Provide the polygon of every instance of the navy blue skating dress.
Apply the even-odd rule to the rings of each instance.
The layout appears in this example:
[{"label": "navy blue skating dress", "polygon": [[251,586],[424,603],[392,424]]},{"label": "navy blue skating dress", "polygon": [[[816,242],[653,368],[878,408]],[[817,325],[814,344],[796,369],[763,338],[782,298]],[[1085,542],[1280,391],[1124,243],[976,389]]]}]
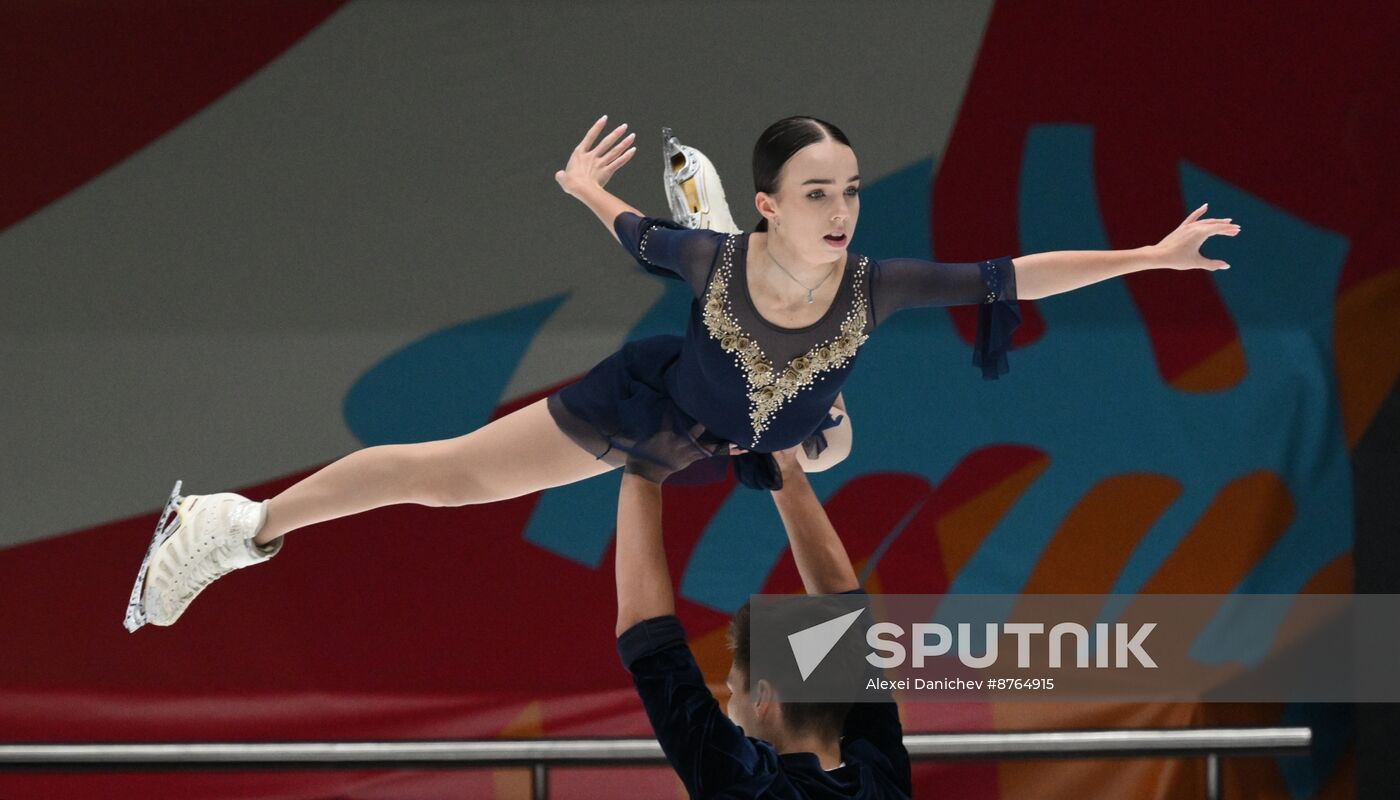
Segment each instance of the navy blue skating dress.
[{"label": "navy blue skating dress", "polygon": [[777,476],[770,453],[803,444],[811,455],[824,442],[821,432],[837,422],[828,414],[868,337],[883,321],[904,308],[977,304],[981,308],[972,361],[989,380],[1005,373],[1012,332],[1020,322],[1012,258],[1005,257],[974,263],[942,263],[911,259],[875,260],[849,252],[834,301],[820,320],[802,328],[782,328],[761,317],[748,293],[746,266],[749,235],[687,229],[668,221],[623,212],[615,221],[615,229],[626,250],[649,272],[687,282],[694,296],[685,336],[659,336],[632,342],[594,367],[582,379],[553,393],[546,404],[556,422],[575,442],[604,461],[658,482],[697,461],[727,452],[730,442],[759,455],[735,462],[745,483],[771,489]]}]

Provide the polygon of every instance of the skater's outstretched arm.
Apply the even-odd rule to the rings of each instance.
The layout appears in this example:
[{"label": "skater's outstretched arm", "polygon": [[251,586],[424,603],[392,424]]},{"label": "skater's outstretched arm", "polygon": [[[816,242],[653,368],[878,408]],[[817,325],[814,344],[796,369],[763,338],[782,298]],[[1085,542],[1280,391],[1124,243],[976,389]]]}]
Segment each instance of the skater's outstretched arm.
[{"label": "skater's outstretched arm", "polygon": [[1205,258],[1198,251],[1206,239],[1215,235],[1236,236],[1242,229],[1230,219],[1200,219],[1208,206],[1204,204],[1190,214],[1170,233],[1157,244],[1128,250],[1096,251],[1059,251],[1033,254],[1015,258],[1020,299],[1037,299],[1073,290],[1107,279],[1147,269],[1169,269],[1180,270],[1197,269],[1216,270],[1230,267],[1225,261]]},{"label": "skater's outstretched arm", "polygon": [[774,453],[783,475],[783,487],[771,493],[787,533],[795,561],[807,594],[832,594],[848,592],[859,589],[860,585],[846,550],[797,460],[800,448]]},{"label": "skater's outstretched arm", "polygon": [[1003,263],[1002,298],[989,297],[978,263],[943,264],[912,259],[883,259],[873,280],[877,322],[902,308],[972,304],[1001,299],[1035,300],[1079,289],[1105,280],[1151,269],[1212,270],[1229,268],[1225,261],[1206,258],[1198,252],[1205,240],[1214,235],[1235,236],[1242,229],[1229,218],[1200,219],[1208,206],[1204,205],[1192,212],[1158,244],[1123,250],[1051,251],[995,260]]},{"label": "skater's outstretched arm", "polygon": [[[771,493],[783,521],[796,564],[808,594],[863,593],[847,551],[796,460],[796,449],[775,454],[783,475],[783,488]],[[903,733],[897,705],[887,692],[882,701],[855,703],[848,713],[842,731],[842,750],[851,751],[858,740],[865,740],[880,756],[875,767],[884,771],[907,795],[912,793],[911,763],[903,741]],[[862,624],[870,624],[871,618],[868,611],[862,618]]]},{"label": "skater's outstretched arm", "polygon": [[[1198,252],[1205,240],[1214,235],[1235,236],[1242,229],[1230,219],[1200,219],[1208,206],[1203,205],[1190,214],[1156,245],[1120,250],[1078,251],[1051,251],[975,263],[942,263],[902,258],[882,259],[872,274],[872,291],[876,325],[903,308],[980,304],[1001,300],[1035,300],[1081,288],[1108,279],[1150,269],[1226,269],[1229,265],[1224,261],[1205,258]],[[989,272],[988,264],[997,267]]]},{"label": "skater's outstretched arm", "polygon": [[618,636],[643,620],[675,614],[673,588],[665,556],[662,533],[662,504],[661,485],[630,473],[624,473],[619,494],[615,547],[616,577],[618,604],[616,630]]},{"label": "skater's outstretched arm", "polygon": [[662,544],[661,517],[661,486],[632,474],[624,474],[619,497],[616,548],[616,573],[618,597],[617,646],[620,658],[629,672],[661,748],[692,797],[712,797],[735,785],[750,784],[765,766],[755,746],[725,713],[712,693],[687,642],[686,632],[674,612],[672,588]]},{"label": "skater's outstretched arm", "polygon": [[595,143],[607,120],[605,115],[596,121],[572,152],[565,168],[555,173],[556,180],[564,191],[589,207],[616,240],[618,236],[614,228],[614,222],[621,213],[630,212],[642,217],[643,213],[610,193],[604,187],[613,175],[632,158],[636,151],[635,146],[629,147],[636,134],[630,134],[619,140],[628,125],[624,123]]},{"label": "skater's outstretched arm", "polygon": [[648,271],[665,277],[686,280],[697,297],[701,293],[722,235],[710,230],[691,230],[671,221],[649,217],[610,193],[604,187],[613,174],[635,154],[636,147],[628,147],[633,135],[618,140],[627,125],[622,125],[594,144],[606,121],[605,116],[596,122],[572,153],[566,168],[557,172],[555,177],[564,191],[587,205],[619,243]]}]

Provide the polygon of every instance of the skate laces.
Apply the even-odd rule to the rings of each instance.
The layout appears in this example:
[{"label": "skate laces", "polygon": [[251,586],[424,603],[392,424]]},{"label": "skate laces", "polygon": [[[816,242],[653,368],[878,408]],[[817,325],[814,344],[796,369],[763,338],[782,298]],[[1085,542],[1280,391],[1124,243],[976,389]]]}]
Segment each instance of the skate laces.
[{"label": "skate laces", "polygon": [[215,547],[193,564],[190,573],[190,579],[184,583],[190,592],[196,592],[236,567],[227,562],[233,555],[230,545],[226,543]]},{"label": "skate laces", "polygon": [[[186,572],[177,573],[177,581],[186,596],[197,593],[218,578],[246,564],[238,561],[238,548],[253,548],[249,530],[252,526],[250,515],[256,504],[248,500],[222,499],[213,503],[213,507],[202,508],[180,521],[191,526],[190,533],[197,538],[207,534],[198,528],[211,526],[220,531],[222,540],[199,555]],[[213,519],[205,518],[206,513],[216,515]]]}]

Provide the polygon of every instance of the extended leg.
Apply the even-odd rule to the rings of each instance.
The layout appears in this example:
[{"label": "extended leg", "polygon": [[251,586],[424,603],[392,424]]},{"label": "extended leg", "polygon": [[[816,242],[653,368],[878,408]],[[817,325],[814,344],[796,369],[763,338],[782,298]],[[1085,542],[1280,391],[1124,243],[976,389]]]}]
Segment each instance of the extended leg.
[{"label": "extended leg", "polygon": [[319,470],[268,501],[267,519],[254,541],[261,545],[301,527],[392,504],[411,503],[429,506],[454,506],[492,502],[578,481],[608,471],[613,468],[582,449],[557,428],[543,399],[463,436],[424,443],[375,446],[351,453]]},{"label": "extended leg", "polygon": [[[232,571],[266,561],[280,550],[282,536],[291,530],[384,506],[402,503],[442,506],[492,502],[583,479],[612,469],[576,444],[557,428],[543,399],[461,437],[425,443],[379,446],[357,451],[317,471],[269,501],[258,503],[232,493],[172,497],[135,582],[124,625],[133,632],[144,624],[172,625],[209,583]],[[177,519],[167,525],[165,519],[173,509]]]}]

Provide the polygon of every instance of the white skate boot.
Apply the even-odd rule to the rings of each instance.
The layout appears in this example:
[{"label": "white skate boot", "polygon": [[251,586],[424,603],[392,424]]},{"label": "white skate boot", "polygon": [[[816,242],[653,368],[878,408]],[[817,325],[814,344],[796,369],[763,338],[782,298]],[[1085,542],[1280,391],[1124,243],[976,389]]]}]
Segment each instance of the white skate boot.
[{"label": "white skate boot", "polygon": [[704,229],[733,234],[741,232],[731,215],[717,171],[707,157],[695,148],[681,144],[667,126],[662,129],[665,167],[663,175],[664,185],[674,221],[690,229]]},{"label": "white skate boot", "polygon": [[[266,516],[266,505],[231,493],[184,497],[179,495],[181,483],[177,482],[157,524],[156,531],[137,576],[123,625],[132,632],[147,623],[164,626],[173,624],[201,591],[216,579],[231,571],[268,560],[281,550],[282,538],[264,546],[254,545],[253,538],[261,528]],[[173,510],[176,518],[169,519]]]}]

